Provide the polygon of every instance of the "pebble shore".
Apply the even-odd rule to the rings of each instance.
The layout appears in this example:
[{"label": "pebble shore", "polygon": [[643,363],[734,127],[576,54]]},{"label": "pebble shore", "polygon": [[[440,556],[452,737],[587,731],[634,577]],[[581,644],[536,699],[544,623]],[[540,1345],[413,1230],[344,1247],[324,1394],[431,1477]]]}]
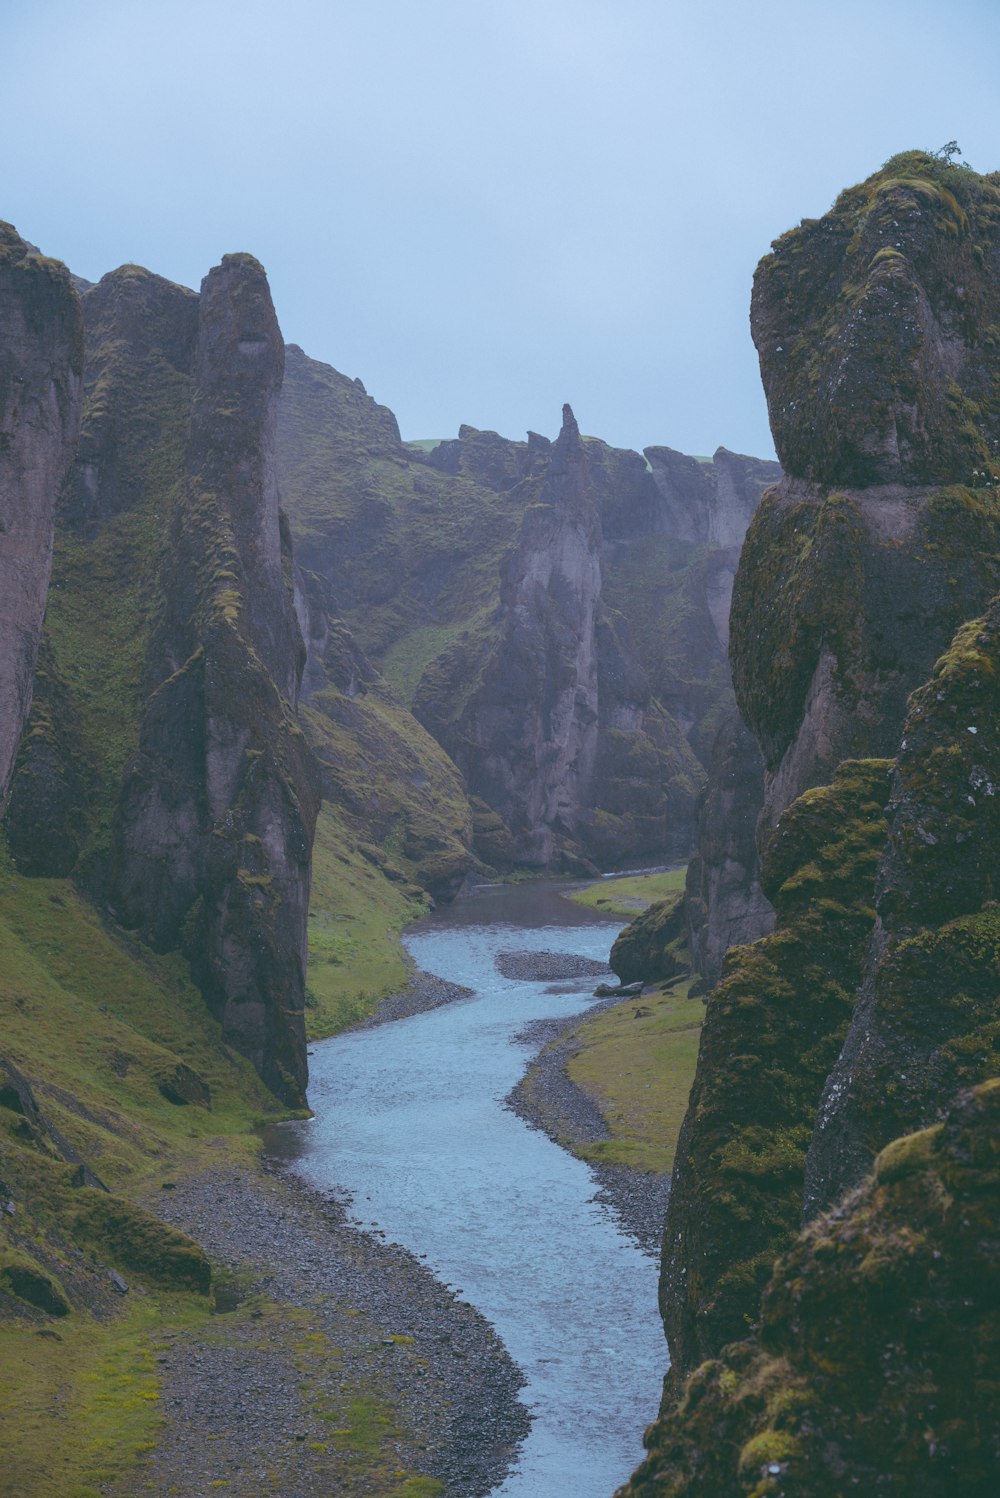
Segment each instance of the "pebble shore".
[{"label": "pebble shore", "polygon": [[[538,1053],[521,1080],[505,1099],[506,1105],[529,1125],[542,1131],[562,1147],[579,1154],[580,1147],[612,1137],[599,1105],[570,1079],[565,1068],[577,1048],[571,1035],[582,1017],[575,1017],[546,1019],[527,1026],[516,1038],[520,1043],[538,1048]],[[670,1186],[670,1173],[645,1173],[622,1165],[588,1162],[600,1186],[594,1198],[610,1208],[622,1228],[631,1235],[646,1255],[659,1259]],[[597,1014],[624,1001],[615,996],[595,1001],[586,1015]],[[550,964],[539,963],[535,976],[544,981],[550,977]],[[531,977],[530,965],[526,962],[518,976]]]},{"label": "pebble shore", "polygon": [[282,1498],[354,1498],[371,1492],[368,1474],[350,1437],[358,1400],[375,1400],[392,1421],[392,1469],[436,1477],[449,1498],[482,1498],[501,1482],[529,1428],[530,1416],[517,1397],[524,1380],[486,1319],[438,1281],[415,1257],[350,1220],[345,1201],[315,1193],[287,1172],[226,1164],[157,1192],[149,1206],[203,1244],[216,1270],[217,1294],[226,1313],[214,1317],[207,1332],[164,1331],[157,1360],[166,1422],[144,1470],[128,1489],[200,1498],[218,1486],[241,1498],[279,1492]]}]

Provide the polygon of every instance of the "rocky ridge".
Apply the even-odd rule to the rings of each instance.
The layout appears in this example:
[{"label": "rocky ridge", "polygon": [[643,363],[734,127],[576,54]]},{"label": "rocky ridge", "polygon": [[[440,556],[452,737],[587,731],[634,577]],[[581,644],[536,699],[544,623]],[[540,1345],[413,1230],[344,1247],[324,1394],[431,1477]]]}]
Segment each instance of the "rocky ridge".
[{"label": "rocky ridge", "polygon": [[5,332],[0,362],[0,810],[3,806],[17,748],[31,706],[33,678],[51,569],[56,499],[73,455],[80,421],[83,335],[79,304],[65,267],[38,254],[7,224],[0,223],[0,318]]}]

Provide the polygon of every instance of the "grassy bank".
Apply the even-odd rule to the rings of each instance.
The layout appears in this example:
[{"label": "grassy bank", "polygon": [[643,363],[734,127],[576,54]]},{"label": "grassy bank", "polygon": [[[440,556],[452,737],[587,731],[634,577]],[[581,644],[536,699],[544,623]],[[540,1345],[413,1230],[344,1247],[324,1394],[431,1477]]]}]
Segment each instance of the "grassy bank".
[{"label": "grassy bank", "polygon": [[570,1079],[593,1099],[601,1111],[613,1136],[608,1140],[578,1147],[577,1153],[589,1160],[630,1166],[641,1171],[665,1172],[672,1168],[676,1143],[694,1076],[704,1006],[687,998],[689,982],[628,1000],[576,1025],[566,1038],[574,1052],[566,1067]]},{"label": "grassy bank", "polygon": [[687,866],[659,873],[630,875],[603,879],[574,892],[570,897],[575,902],[627,922],[653,904],[684,889]]}]

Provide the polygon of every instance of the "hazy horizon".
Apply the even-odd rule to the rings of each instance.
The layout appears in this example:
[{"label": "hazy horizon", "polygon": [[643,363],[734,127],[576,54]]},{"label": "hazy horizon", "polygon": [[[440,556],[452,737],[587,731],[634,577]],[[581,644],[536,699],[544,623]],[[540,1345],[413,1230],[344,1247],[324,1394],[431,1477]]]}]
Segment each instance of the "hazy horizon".
[{"label": "hazy horizon", "polygon": [[753,9],[725,0],[681,4],[651,0],[511,0],[343,3],[185,0],[147,10],[116,0],[6,0],[0,27],[0,78],[19,140],[7,164],[0,216],[89,281],[128,261],[194,288],[224,253],[247,249],[266,266],[284,338],[354,378],[397,415],[404,439],[453,437],[462,422],[519,438],[530,428],[553,436],[567,400],[584,431],[623,447],[661,444],[704,455],[720,445],[765,457],[774,455],[747,318],[753,268],[772,240],[899,151],[957,140],[977,171],[999,168],[995,104],[1000,8],[986,0],[956,0],[947,16],[931,0],[847,0],[835,10],[815,0],[781,0]]}]

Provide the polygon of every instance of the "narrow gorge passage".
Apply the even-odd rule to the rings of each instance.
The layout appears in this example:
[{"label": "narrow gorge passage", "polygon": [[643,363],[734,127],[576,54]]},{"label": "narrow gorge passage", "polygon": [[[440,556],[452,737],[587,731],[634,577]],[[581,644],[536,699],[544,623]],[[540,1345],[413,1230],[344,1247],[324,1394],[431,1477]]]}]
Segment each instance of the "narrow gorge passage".
[{"label": "narrow gorge passage", "polygon": [[657,1267],[593,1200],[597,1186],[590,1169],[504,1108],[503,1099],[522,1075],[533,1051],[516,1037],[531,1020],[580,1013],[592,1000],[593,977],[555,983],[503,978],[495,957],[507,951],[567,952],[605,961],[618,927],[534,884],[485,892],[418,924],[406,941],[420,968],[474,989],[473,997],[383,1027],[336,1037],[314,1049],[310,1095],[314,1120],[286,1126],[301,1147],[294,1165],[314,1186],[351,1193],[356,1218],[424,1258],[434,1272],[488,1317],[528,1379],[522,1397],[535,1419],[517,1463],[496,1498],[606,1498],[641,1459],[641,1433],[656,1411],[666,1353],[656,1309]]}]

